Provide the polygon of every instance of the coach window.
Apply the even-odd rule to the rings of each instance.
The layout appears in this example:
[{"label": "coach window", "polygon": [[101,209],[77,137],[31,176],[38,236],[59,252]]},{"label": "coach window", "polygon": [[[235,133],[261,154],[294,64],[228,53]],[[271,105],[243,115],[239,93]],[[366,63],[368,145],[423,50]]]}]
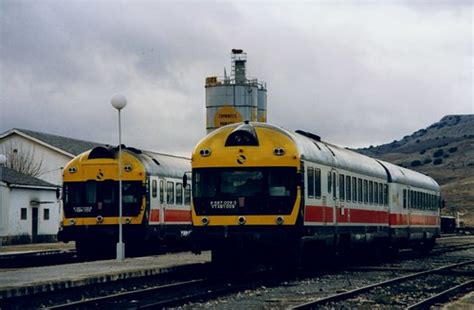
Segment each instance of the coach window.
[{"label": "coach window", "polygon": [[336,190],[337,192],[336,183],[337,181],[336,174],[334,171],[333,174],[332,178],[333,184],[333,198],[335,199],[337,197],[337,193]]},{"label": "coach window", "polygon": [[407,207],[410,208],[411,206],[411,200],[410,202],[411,196],[411,191],[409,190],[407,190]]},{"label": "coach window", "polygon": [[313,198],[314,196],[314,170],[312,167],[308,167],[307,172],[307,193],[308,198]]},{"label": "coach window", "polygon": [[184,188],[184,204],[186,205],[190,205],[191,203],[191,190],[190,186],[186,186],[188,187]]},{"label": "coach window", "polygon": [[351,197],[351,178],[350,176],[346,176],[346,199],[347,201],[351,201],[352,200]]},{"label": "coach window", "polygon": [[358,199],[359,203],[362,203],[363,199],[363,196],[362,179],[358,178]]},{"label": "coach window", "polygon": [[341,200],[344,201],[345,199],[345,175],[341,174],[339,176],[339,195]]},{"label": "coach window", "polygon": [[174,204],[174,183],[172,182],[167,182],[167,204]]},{"label": "coach window", "polygon": [[384,204],[387,205],[389,204],[388,198],[389,199],[388,195],[389,195],[388,189],[388,185],[386,184],[384,184]]},{"label": "coach window", "polygon": [[364,203],[367,204],[368,202],[368,181],[366,180],[365,179],[363,185],[364,199]]},{"label": "coach window", "polygon": [[383,199],[383,184],[381,183],[379,183],[379,204],[382,205],[384,204]]},{"label": "coach window", "polygon": [[319,169],[316,169],[314,170],[315,174],[315,196],[318,198],[322,197],[321,196],[321,171]]},{"label": "coach window", "polygon": [[164,182],[162,179],[160,182],[160,190],[159,188],[160,194],[160,203],[163,204],[164,202]]},{"label": "coach window", "polygon": [[176,183],[176,204],[181,205],[182,205],[183,201],[183,187],[181,183]]},{"label": "coach window", "polygon": [[328,193],[331,193],[332,183],[331,177],[331,173],[330,171],[328,172],[327,181]]},{"label": "coach window", "polygon": [[369,203],[372,204],[373,204],[374,200],[373,202],[373,181],[369,181]]},{"label": "coach window", "polygon": [[357,179],[356,177],[352,177],[352,198],[354,202],[357,202]]},{"label": "coach window", "polygon": [[374,182],[374,204],[378,204],[380,203],[378,199],[378,183],[376,182]]},{"label": "coach window", "polygon": [[157,197],[157,182],[158,181],[154,180],[152,182],[152,197],[155,198]]},{"label": "coach window", "polygon": [[407,190],[405,189],[403,189],[403,208],[406,209],[407,205]]}]

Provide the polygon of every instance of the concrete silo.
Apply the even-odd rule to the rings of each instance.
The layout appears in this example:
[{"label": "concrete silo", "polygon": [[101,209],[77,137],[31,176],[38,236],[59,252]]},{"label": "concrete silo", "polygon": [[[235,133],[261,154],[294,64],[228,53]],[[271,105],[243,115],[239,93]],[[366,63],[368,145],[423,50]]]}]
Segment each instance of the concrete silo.
[{"label": "concrete silo", "polygon": [[267,94],[266,85],[254,78],[248,78],[246,74],[246,69],[247,55],[241,49],[232,49],[231,60],[232,68],[230,77],[225,72],[223,77],[219,77],[215,76],[206,78],[206,128],[208,133],[219,127],[229,124],[247,120],[254,122],[266,122]]}]

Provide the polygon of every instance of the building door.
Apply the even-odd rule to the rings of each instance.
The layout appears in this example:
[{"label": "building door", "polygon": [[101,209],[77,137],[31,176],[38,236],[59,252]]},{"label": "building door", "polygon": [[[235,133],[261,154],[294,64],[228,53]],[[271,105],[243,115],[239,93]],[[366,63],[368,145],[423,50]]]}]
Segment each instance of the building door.
[{"label": "building door", "polygon": [[32,208],[32,241],[35,242],[36,242],[38,234],[38,208]]}]

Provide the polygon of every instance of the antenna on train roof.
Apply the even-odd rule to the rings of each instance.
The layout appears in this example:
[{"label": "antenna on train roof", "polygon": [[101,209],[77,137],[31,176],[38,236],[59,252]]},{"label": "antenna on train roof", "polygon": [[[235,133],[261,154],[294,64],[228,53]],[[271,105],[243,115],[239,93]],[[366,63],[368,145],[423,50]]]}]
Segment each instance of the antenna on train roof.
[{"label": "antenna on train roof", "polygon": [[314,134],[310,132],[308,132],[301,130],[296,130],[295,132],[302,135],[312,139],[316,141],[321,141],[321,137],[318,135]]}]

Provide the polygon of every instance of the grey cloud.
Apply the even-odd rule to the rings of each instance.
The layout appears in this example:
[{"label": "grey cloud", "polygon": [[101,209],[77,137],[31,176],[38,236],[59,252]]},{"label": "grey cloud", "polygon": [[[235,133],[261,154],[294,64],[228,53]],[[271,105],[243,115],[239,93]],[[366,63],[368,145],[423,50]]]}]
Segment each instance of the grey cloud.
[{"label": "grey cloud", "polygon": [[326,140],[349,146],[363,146],[391,141],[436,121],[447,113],[472,113],[472,16],[469,6],[457,4],[432,6],[402,3],[360,5],[321,3],[272,4],[256,3],[186,2],[72,1],[1,1],[0,6],[0,131],[20,127],[110,143],[116,140],[116,113],[108,103],[114,93],[123,92],[131,102],[123,112],[125,142],[140,147],[168,152],[189,153],[194,145],[205,133],[205,108],[204,78],[211,75],[221,75],[224,65],[229,70],[231,48],[242,48],[248,52],[248,67],[251,75],[267,82],[269,90],[268,114],[270,121],[290,129],[302,128],[322,135]]}]

